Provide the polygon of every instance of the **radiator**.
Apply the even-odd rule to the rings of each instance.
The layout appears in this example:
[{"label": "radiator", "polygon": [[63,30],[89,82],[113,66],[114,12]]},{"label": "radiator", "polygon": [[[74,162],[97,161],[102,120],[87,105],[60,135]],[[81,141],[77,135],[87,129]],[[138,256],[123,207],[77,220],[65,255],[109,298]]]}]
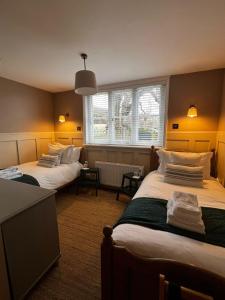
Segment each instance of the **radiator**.
[{"label": "radiator", "polygon": [[121,186],[123,174],[130,172],[138,172],[138,170],[141,174],[139,175],[143,175],[144,171],[144,166],[134,165],[124,164],[109,162],[100,161],[96,161],[94,166],[100,169],[100,180],[101,184],[108,185],[108,186],[117,187]]}]

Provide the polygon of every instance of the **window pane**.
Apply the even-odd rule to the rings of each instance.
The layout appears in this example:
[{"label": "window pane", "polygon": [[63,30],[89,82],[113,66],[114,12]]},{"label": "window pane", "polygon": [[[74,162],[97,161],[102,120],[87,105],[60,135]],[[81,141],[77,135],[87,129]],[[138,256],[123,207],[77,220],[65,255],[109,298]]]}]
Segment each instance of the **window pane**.
[{"label": "window pane", "polygon": [[113,91],[111,95],[112,99],[112,121],[113,143],[124,144],[131,143],[132,135],[132,90],[122,90],[118,91]]},{"label": "window pane", "polygon": [[159,84],[136,87],[117,90],[113,90],[106,92],[101,92],[95,95],[86,97],[86,142],[89,143],[103,144],[148,145],[162,146],[164,139],[165,107],[166,109],[165,96],[165,85]]},{"label": "window pane", "polygon": [[92,131],[92,136],[91,140],[94,142],[105,143],[108,141],[108,93],[99,93],[91,97],[92,99],[92,112],[93,116]]},{"label": "window pane", "polygon": [[160,113],[161,91],[160,86],[151,86],[149,87],[145,87],[137,89],[138,114],[138,134],[137,139],[139,143],[157,143],[158,145],[159,138],[162,133],[160,123]]}]

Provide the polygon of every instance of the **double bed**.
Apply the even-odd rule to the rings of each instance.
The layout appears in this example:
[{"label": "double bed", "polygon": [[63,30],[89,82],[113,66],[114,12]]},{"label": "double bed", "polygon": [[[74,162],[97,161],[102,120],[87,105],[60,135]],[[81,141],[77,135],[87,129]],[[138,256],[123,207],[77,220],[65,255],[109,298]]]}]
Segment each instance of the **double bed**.
[{"label": "double bed", "polygon": [[[206,273],[209,271],[224,278],[223,284],[225,285],[225,248],[200,241],[187,237],[168,232],[157,230],[134,224],[120,224],[113,229],[109,226],[106,226],[103,231],[105,236],[102,245],[102,299],[122,299],[121,293],[125,299],[137,299],[131,295],[139,290],[139,292],[151,287],[151,283],[145,280],[148,275],[148,260],[155,259],[163,259],[175,261],[179,263],[184,263],[190,266],[192,265]],[[171,199],[173,192],[178,191],[189,193],[196,194],[198,198],[199,206],[206,207],[216,208],[225,210],[225,190],[222,186],[216,179],[212,177],[208,180],[204,180],[204,184],[202,188],[184,186],[166,183],[163,179],[163,175],[157,171],[158,163],[154,147],[151,151],[152,166],[155,170],[149,173],[145,178],[133,199],[145,198],[150,200],[150,198],[167,200]],[[120,283],[116,282],[120,279]],[[148,299],[154,299],[150,297]]]}]

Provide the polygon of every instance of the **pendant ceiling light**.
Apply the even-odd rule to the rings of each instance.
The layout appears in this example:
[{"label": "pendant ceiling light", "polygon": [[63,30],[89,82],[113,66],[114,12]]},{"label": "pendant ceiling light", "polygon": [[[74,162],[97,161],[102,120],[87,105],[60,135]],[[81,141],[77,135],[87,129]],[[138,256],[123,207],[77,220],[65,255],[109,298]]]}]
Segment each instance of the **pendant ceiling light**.
[{"label": "pendant ceiling light", "polygon": [[76,73],[75,80],[75,93],[76,93],[83,96],[93,95],[93,94],[97,93],[97,89],[95,73],[89,70],[86,70],[86,64],[85,60],[87,59],[87,54],[83,53],[82,52],[81,57],[84,61],[84,70],[81,70]]}]

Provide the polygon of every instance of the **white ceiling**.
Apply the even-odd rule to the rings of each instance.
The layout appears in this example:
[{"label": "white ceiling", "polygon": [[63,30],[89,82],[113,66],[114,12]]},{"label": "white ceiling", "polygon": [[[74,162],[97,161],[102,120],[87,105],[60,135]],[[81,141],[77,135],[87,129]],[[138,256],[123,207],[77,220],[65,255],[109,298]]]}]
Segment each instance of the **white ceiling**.
[{"label": "white ceiling", "polygon": [[89,56],[87,63],[88,68],[95,71],[99,85],[111,83],[158,76],[225,67],[225,0],[66,0],[20,0],[16,1],[0,0],[0,76],[21,82],[35,87],[54,92],[72,89],[74,82],[74,73],[83,67],[79,56],[79,52],[87,52]]}]

